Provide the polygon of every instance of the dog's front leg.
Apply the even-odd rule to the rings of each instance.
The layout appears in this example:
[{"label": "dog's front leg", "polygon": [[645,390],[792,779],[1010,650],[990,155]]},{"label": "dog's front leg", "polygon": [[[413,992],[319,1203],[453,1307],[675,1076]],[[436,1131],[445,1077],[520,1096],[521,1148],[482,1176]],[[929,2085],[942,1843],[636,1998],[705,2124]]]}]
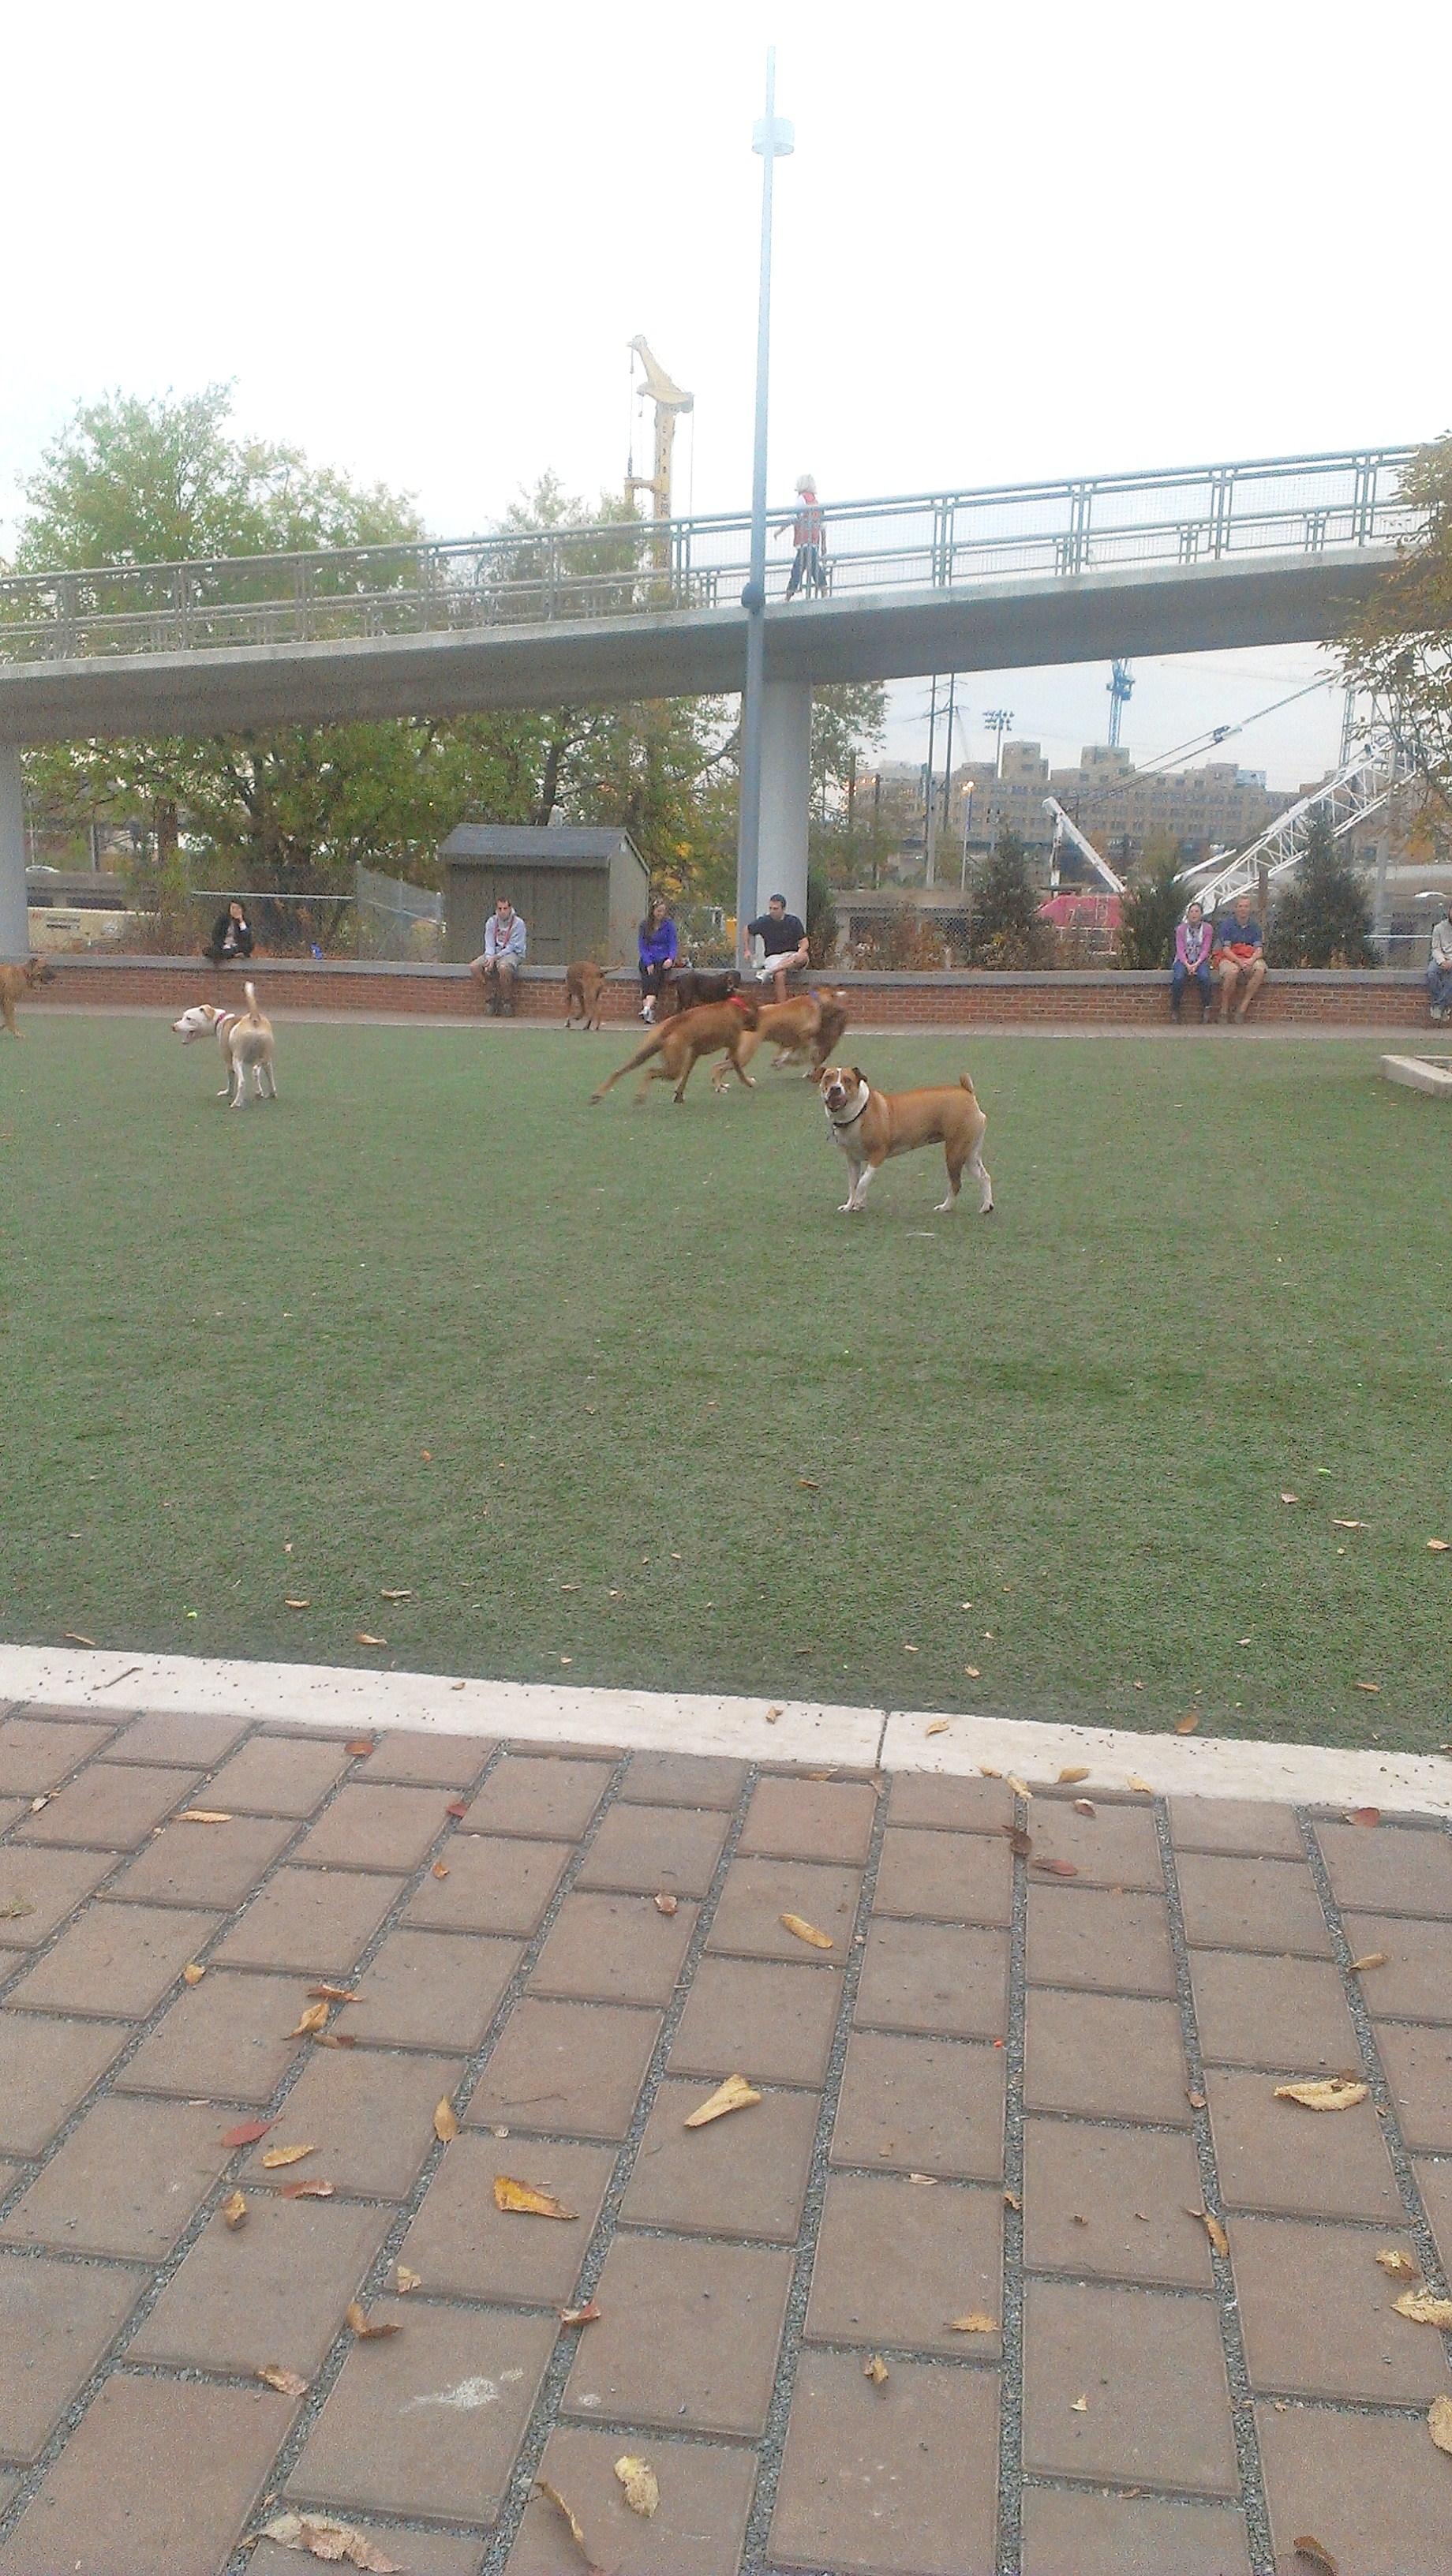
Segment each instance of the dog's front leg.
[{"label": "dog's front leg", "polygon": [[867,1175],[867,1167],[855,1161],[849,1160],[849,1195],[847,1200],[839,1205],[838,1212],[847,1213],[859,1212],[861,1204],[860,1193]]}]

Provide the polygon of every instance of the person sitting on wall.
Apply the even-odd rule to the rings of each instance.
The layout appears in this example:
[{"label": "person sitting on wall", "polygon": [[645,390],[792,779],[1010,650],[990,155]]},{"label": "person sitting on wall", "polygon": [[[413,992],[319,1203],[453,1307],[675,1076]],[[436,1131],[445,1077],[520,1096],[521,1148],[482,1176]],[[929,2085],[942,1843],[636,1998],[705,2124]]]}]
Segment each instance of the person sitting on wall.
[{"label": "person sitting on wall", "polygon": [[1433,1023],[1445,1026],[1452,1018],[1452,896],[1448,896],[1444,907],[1445,918],[1435,924],[1431,938],[1431,947],[1426,979]]},{"label": "person sitting on wall", "polygon": [[1237,1021],[1243,1021],[1266,976],[1261,925],[1253,917],[1248,892],[1238,897],[1228,918],[1216,924],[1211,965],[1218,967],[1221,986],[1221,1023],[1227,1024],[1233,1012]]},{"label": "person sitting on wall", "polygon": [[750,944],[757,936],[763,940],[764,957],[756,970],[761,981],[771,976],[775,1001],[784,1002],[788,996],[787,976],[794,970],[807,967],[810,961],[806,930],[801,920],[787,911],[785,895],[775,894],[770,897],[768,912],[747,924],[747,958],[750,963]]},{"label": "person sitting on wall", "polygon": [[254,936],[243,905],[239,900],[233,899],[214,924],[210,943],[202,952],[214,964],[241,962],[251,957],[254,945]]},{"label": "person sitting on wall", "polygon": [[1202,1025],[1209,1020],[1212,1012],[1213,994],[1210,960],[1213,938],[1212,926],[1204,920],[1202,907],[1198,900],[1193,900],[1175,931],[1175,951],[1171,974],[1171,1011],[1175,1023],[1180,1022],[1185,985],[1193,979],[1200,993]]},{"label": "person sitting on wall", "polygon": [[678,957],[678,944],[676,927],[661,896],[652,896],[638,934],[639,970],[642,999],[639,1017],[649,1024],[655,1019],[655,1002],[663,990],[666,974]]},{"label": "person sitting on wall", "polygon": [[469,970],[487,994],[491,1014],[513,1016],[516,979],[526,957],[526,927],[507,896],[501,895],[486,925],[484,953],[471,961]]}]

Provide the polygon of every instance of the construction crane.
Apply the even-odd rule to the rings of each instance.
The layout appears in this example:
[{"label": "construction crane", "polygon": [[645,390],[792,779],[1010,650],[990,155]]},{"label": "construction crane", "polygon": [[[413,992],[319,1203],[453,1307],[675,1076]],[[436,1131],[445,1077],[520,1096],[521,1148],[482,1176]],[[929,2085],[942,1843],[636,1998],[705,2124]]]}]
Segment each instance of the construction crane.
[{"label": "construction crane", "polygon": [[1054,821],[1053,876],[1057,883],[1057,854],[1063,841],[1067,840],[1091,866],[1112,894],[1121,895],[1126,891],[1125,882],[1112,868],[1055,798],[1048,797],[1043,800],[1043,809]]},{"label": "construction crane", "polygon": [[1117,658],[1112,661],[1110,681],[1107,686],[1111,701],[1108,741],[1112,749],[1120,746],[1122,713],[1135,687],[1128,659]]},{"label": "construction crane", "polygon": [[1358,747],[1319,788],[1287,809],[1270,828],[1227,861],[1223,854],[1182,871],[1178,881],[1192,886],[1206,913],[1258,887],[1263,868],[1268,882],[1294,869],[1304,855],[1309,825],[1317,816],[1329,819],[1333,837],[1342,837],[1383,805],[1412,774],[1413,763],[1390,725],[1375,724]]},{"label": "construction crane", "polygon": [[643,335],[636,335],[628,344],[634,358],[638,358],[645,379],[637,398],[642,402],[649,398],[655,406],[653,459],[653,473],[639,476],[634,471],[633,442],[628,462],[625,486],[627,499],[633,502],[638,490],[651,494],[650,518],[657,521],[669,521],[672,515],[672,455],[677,415],[692,412],[694,396],[678,387],[657,362]]}]

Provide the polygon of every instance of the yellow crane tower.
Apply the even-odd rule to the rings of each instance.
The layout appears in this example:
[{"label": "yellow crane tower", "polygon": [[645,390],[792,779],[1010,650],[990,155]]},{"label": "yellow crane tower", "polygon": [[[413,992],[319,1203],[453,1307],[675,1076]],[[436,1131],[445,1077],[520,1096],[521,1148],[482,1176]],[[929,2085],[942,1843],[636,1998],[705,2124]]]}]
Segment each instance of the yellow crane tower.
[{"label": "yellow crane tower", "polygon": [[650,518],[667,522],[672,516],[671,470],[676,417],[693,409],[694,395],[682,390],[659,366],[643,335],[636,335],[627,345],[639,361],[645,379],[639,399],[649,398],[654,404],[654,469],[651,475],[636,475],[632,451],[627,468],[626,497],[633,502],[635,492],[643,490],[651,495]]}]

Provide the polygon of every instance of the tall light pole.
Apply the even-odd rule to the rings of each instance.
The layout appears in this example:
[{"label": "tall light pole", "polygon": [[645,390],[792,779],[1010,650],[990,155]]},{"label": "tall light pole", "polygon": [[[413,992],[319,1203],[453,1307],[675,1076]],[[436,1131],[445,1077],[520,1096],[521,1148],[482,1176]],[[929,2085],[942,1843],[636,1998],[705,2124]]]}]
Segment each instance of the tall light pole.
[{"label": "tall light pole", "polygon": [[738,962],[746,962],[746,925],[756,903],[759,871],[764,669],[767,456],[773,185],[775,158],[790,155],[795,147],[793,126],[775,115],[775,48],[767,53],[765,116],[753,126],[752,145],[763,161],[750,567],[741,602],[747,611],[746,673],[743,696],[736,912]]}]

